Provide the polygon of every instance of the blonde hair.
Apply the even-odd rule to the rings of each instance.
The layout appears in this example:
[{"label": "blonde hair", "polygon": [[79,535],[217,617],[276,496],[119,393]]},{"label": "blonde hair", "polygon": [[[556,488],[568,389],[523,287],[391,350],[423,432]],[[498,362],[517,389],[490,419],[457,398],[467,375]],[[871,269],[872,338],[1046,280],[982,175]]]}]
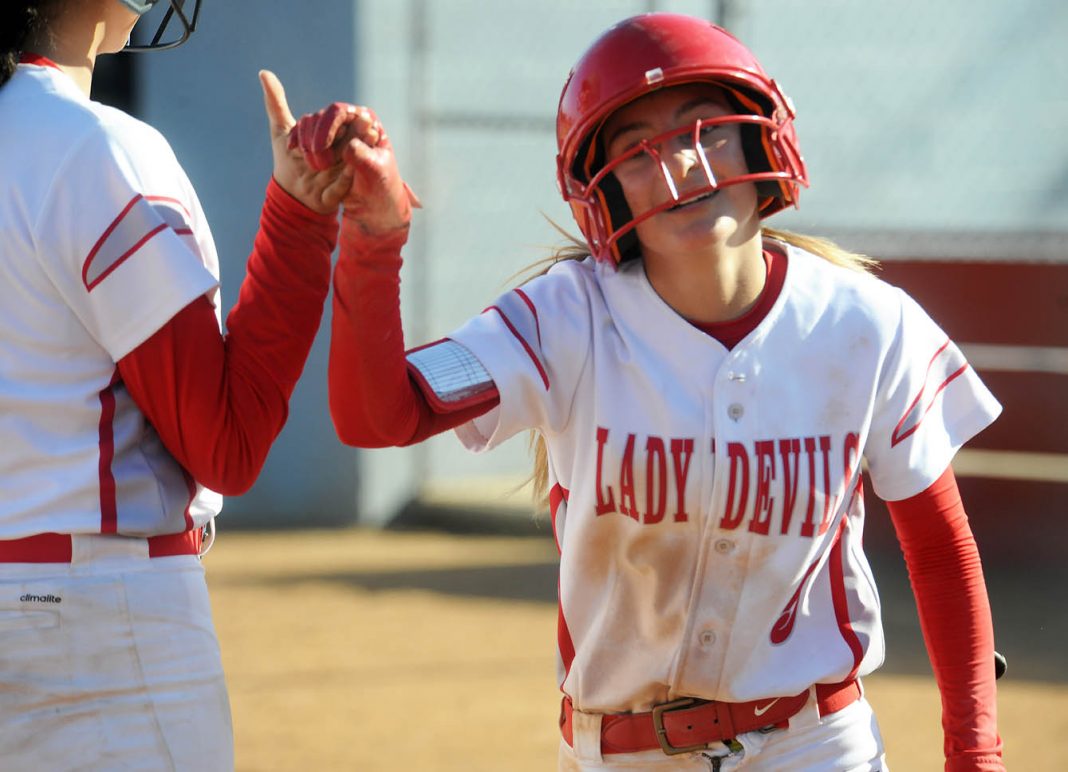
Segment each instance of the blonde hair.
[{"label": "blonde hair", "polygon": [[[860,272],[870,272],[878,268],[878,262],[869,256],[848,251],[828,239],[766,227],[760,229],[763,239],[778,241],[801,249],[824,259],[837,266]],[[532,430],[529,439],[529,448],[533,458],[533,468],[529,481],[531,485],[534,504],[538,510],[545,510],[549,505],[548,472],[548,454],[544,439],[538,431]],[[538,270],[531,278],[544,274],[556,264],[568,260],[583,260],[590,256],[590,251],[585,242],[576,238],[557,225],[551,224],[567,238],[568,242],[555,247],[549,257],[532,265],[528,270]]]}]

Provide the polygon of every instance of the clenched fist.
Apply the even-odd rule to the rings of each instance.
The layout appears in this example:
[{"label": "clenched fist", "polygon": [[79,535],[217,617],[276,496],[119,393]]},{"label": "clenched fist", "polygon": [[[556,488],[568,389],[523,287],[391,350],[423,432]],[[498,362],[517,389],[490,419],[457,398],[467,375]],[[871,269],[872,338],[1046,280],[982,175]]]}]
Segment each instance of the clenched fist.
[{"label": "clenched fist", "polygon": [[302,117],[289,133],[289,149],[299,149],[308,165],[313,169],[325,171],[340,165],[351,178],[351,186],[342,201],[344,216],[356,222],[368,235],[379,235],[409,227],[412,208],[421,205],[400,176],[392,146],[382,124],[370,108],[341,103],[333,103],[322,110]]}]

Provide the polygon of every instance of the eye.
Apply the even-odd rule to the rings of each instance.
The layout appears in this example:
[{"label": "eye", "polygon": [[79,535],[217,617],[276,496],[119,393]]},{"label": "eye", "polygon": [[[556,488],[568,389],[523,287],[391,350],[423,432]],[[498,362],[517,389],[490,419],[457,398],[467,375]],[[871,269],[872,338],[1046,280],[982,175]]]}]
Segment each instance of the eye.
[{"label": "eye", "polygon": [[636,136],[619,143],[617,147],[613,147],[613,151],[610,156],[610,161],[616,163],[620,170],[636,171],[654,163],[653,158],[641,147],[644,141],[644,137]]},{"label": "eye", "polygon": [[721,149],[729,142],[731,135],[728,127],[721,124],[719,125],[710,125],[702,126],[699,131],[700,142],[704,148],[712,150]]},{"label": "eye", "polygon": [[607,156],[609,161],[613,161],[625,155],[639,146],[643,140],[642,136],[635,133],[616,140],[611,143]]}]

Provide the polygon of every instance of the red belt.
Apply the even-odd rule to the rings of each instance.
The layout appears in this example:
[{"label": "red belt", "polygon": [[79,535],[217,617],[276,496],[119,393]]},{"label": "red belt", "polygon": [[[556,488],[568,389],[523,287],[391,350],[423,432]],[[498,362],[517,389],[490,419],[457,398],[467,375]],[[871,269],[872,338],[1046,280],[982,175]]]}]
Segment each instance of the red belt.
[{"label": "red belt", "polygon": [[[71,534],[43,533],[33,536],[11,540],[0,540],[0,563],[71,563],[73,551]],[[153,558],[180,555],[196,555],[200,553],[201,539],[201,528],[180,533],[147,537],[149,556]],[[138,538],[115,535],[114,538]]]},{"label": "red belt", "polygon": [[[742,733],[782,723],[800,711],[810,696],[807,690],[796,696],[764,699],[741,703],[734,703],[685,698],[654,706],[650,713],[603,714],[601,726],[601,754],[635,753],[659,748],[669,755],[706,749],[711,743],[735,738]],[[821,715],[827,715],[842,709],[861,697],[859,681],[852,679],[834,684],[815,684],[817,703]],[[561,729],[564,740],[573,747],[572,702],[566,695],[562,702]]]}]

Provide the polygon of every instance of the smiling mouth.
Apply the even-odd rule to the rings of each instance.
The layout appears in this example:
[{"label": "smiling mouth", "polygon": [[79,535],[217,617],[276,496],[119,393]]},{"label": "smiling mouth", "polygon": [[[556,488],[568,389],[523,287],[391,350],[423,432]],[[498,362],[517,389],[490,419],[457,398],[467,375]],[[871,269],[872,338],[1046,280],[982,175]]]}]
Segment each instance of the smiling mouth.
[{"label": "smiling mouth", "polygon": [[670,212],[677,211],[710,199],[716,195],[720,190],[714,190],[687,201],[675,205],[665,211]]}]

